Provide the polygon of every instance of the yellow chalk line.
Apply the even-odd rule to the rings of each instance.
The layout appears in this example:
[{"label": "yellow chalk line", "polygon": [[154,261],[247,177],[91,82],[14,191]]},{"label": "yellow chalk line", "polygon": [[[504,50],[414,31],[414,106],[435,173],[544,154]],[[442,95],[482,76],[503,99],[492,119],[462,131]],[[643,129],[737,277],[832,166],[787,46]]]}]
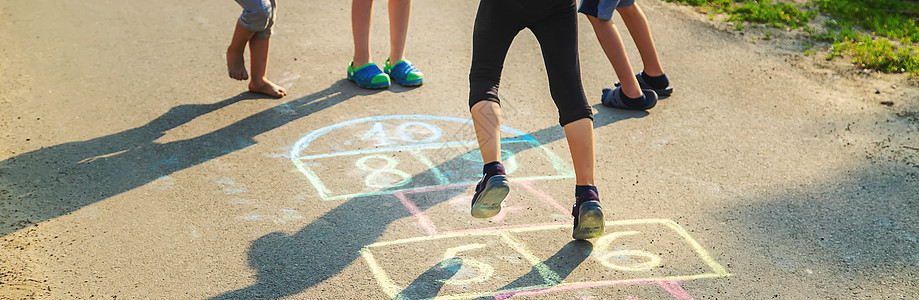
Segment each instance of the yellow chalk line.
[{"label": "yellow chalk line", "polygon": [[[390,298],[394,298],[402,289],[392,280],[378,263],[370,252],[370,248],[415,242],[430,241],[455,237],[492,235],[500,237],[529,261],[547,281],[554,281],[550,278],[558,278],[558,274],[546,276],[547,272],[554,273],[520,243],[506,233],[511,232],[524,232],[565,228],[571,225],[546,225],[530,227],[505,229],[433,236],[425,236],[371,244],[364,247],[360,252],[383,290]],[[710,255],[687,231],[674,221],[666,219],[640,219],[636,220],[622,220],[607,222],[607,226],[626,225],[644,225],[658,223],[666,226],[674,231],[690,244],[701,260],[716,272],[691,275],[670,276],[655,278],[629,279],[616,281],[620,284],[654,281],[682,281],[708,278],[727,277],[731,275],[726,269],[715,261]],[[561,287],[573,285],[582,285],[597,284],[603,282],[575,282],[560,284],[548,284],[495,292],[468,293],[437,297],[432,299],[466,299],[487,296],[516,291],[553,287]]]}]

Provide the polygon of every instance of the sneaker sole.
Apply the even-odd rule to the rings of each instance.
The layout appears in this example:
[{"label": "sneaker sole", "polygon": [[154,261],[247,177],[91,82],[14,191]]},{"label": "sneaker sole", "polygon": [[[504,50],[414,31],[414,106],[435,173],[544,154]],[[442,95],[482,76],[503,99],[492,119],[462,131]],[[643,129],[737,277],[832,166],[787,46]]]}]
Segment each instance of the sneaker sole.
[{"label": "sneaker sole", "polygon": [[604,216],[600,205],[596,203],[584,203],[580,208],[578,220],[578,226],[574,228],[572,237],[577,240],[581,240],[599,237],[603,235],[605,226]]},{"label": "sneaker sole", "polygon": [[397,82],[398,85],[406,87],[414,87],[421,86],[423,83],[423,81],[418,81],[420,82],[403,83],[399,83]]},{"label": "sneaker sole", "polygon": [[369,89],[385,89],[389,87],[391,85],[387,84],[378,86],[368,86],[362,85],[355,80],[349,77],[348,80],[354,83],[358,86],[362,88]]},{"label": "sneaker sole", "polygon": [[479,198],[474,200],[471,210],[471,215],[476,218],[489,218],[498,214],[501,210],[501,204],[509,192],[509,188],[506,177],[502,175],[496,175],[489,179],[483,191],[479,194]]}]

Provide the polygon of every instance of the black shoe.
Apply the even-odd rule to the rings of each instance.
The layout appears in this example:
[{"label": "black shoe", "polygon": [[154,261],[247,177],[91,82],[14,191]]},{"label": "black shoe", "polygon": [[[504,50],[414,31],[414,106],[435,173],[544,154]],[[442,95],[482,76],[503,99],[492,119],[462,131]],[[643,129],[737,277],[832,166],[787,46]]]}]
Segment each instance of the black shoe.
[{"label": "black shoe", "polygon": [[603,213],[599,201],[593,200],[580,202],[573,207],[572,214],[574,217],[574,224],[572,237],[577,240],[581,240],[599,237],[603,235],[605,225]]},{"label": "black shoe", "polygon": [[[670,84],[665,87],[654,87],[650,84],[643,78],[642,73],[639,73],[635,75],[638,81],[640,89],[650,89],[654,91],[660,99],[669,97],[673,92],[673,88]],[[616,81],[613,86],[619,87],[621,83]],[[667,76],[665,74],[660,76]]]},{"label": "black shoe", "polygon": [[478,218],[489,218],[498,214],[501,210],[501,203],[505,198],[509,191],[508,181],[505,175],[495,175],[488,178],[484,178],[476,187],[476,192],[472,200],[471,211],[471,216]]},{"label": "black shoe", "polygon": [[636,110],[646,110],[652,108],[657,104],[658,96],[653,90],[647,89],[642,89],[642,96],[638,98],[630,98],[622,93],[620,85],[613,89],[607,88],[603,88],[601,95],[601,103],[606,106],[623,109]]}]

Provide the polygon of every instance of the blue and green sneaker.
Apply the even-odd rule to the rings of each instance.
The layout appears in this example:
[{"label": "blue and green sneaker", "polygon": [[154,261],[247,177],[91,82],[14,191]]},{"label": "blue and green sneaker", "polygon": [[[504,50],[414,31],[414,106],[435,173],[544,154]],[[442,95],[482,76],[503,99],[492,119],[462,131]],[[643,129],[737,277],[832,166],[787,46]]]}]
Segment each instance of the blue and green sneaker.
[{"label": "blue and green sneaker", "polygon": [[384,68],[385,73],[389,75],[397,84],[404,86],[419,86],[423,84],[424,75],[408,60],[400,60],[395,65],[391,65],[389,59],[387,59]]},{"label": "blue and green sneaker", "polygon": [[347,72],[348,80],[355,82],[359,87],[370,89],[381,89],[389,87],[390,83],[390,77],[386,74],[374,63],[369,63],[354,69],[353,62],[349,66]]}]

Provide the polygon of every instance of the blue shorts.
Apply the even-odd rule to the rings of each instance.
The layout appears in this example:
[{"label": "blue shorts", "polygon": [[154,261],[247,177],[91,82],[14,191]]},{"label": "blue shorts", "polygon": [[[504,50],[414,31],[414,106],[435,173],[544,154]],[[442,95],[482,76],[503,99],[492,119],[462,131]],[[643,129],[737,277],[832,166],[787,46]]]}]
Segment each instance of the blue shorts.
[{"label": "blue shorts", "polygon": [[255,32],[253,37],[260,39],[269,39],[273,31],[273,25],[275,21],[277,8],[276,4],[276,0],[235,0],[244,9],[238,20],[239,24],[246,29]]},{"label": "blue shorts", "polygon": [[616,8],[627,7],[634,4],[635,0],[581,0],[580,7],[577,11],[586,15],[595,17],[602,20],[607,20],[611,19]]}]

